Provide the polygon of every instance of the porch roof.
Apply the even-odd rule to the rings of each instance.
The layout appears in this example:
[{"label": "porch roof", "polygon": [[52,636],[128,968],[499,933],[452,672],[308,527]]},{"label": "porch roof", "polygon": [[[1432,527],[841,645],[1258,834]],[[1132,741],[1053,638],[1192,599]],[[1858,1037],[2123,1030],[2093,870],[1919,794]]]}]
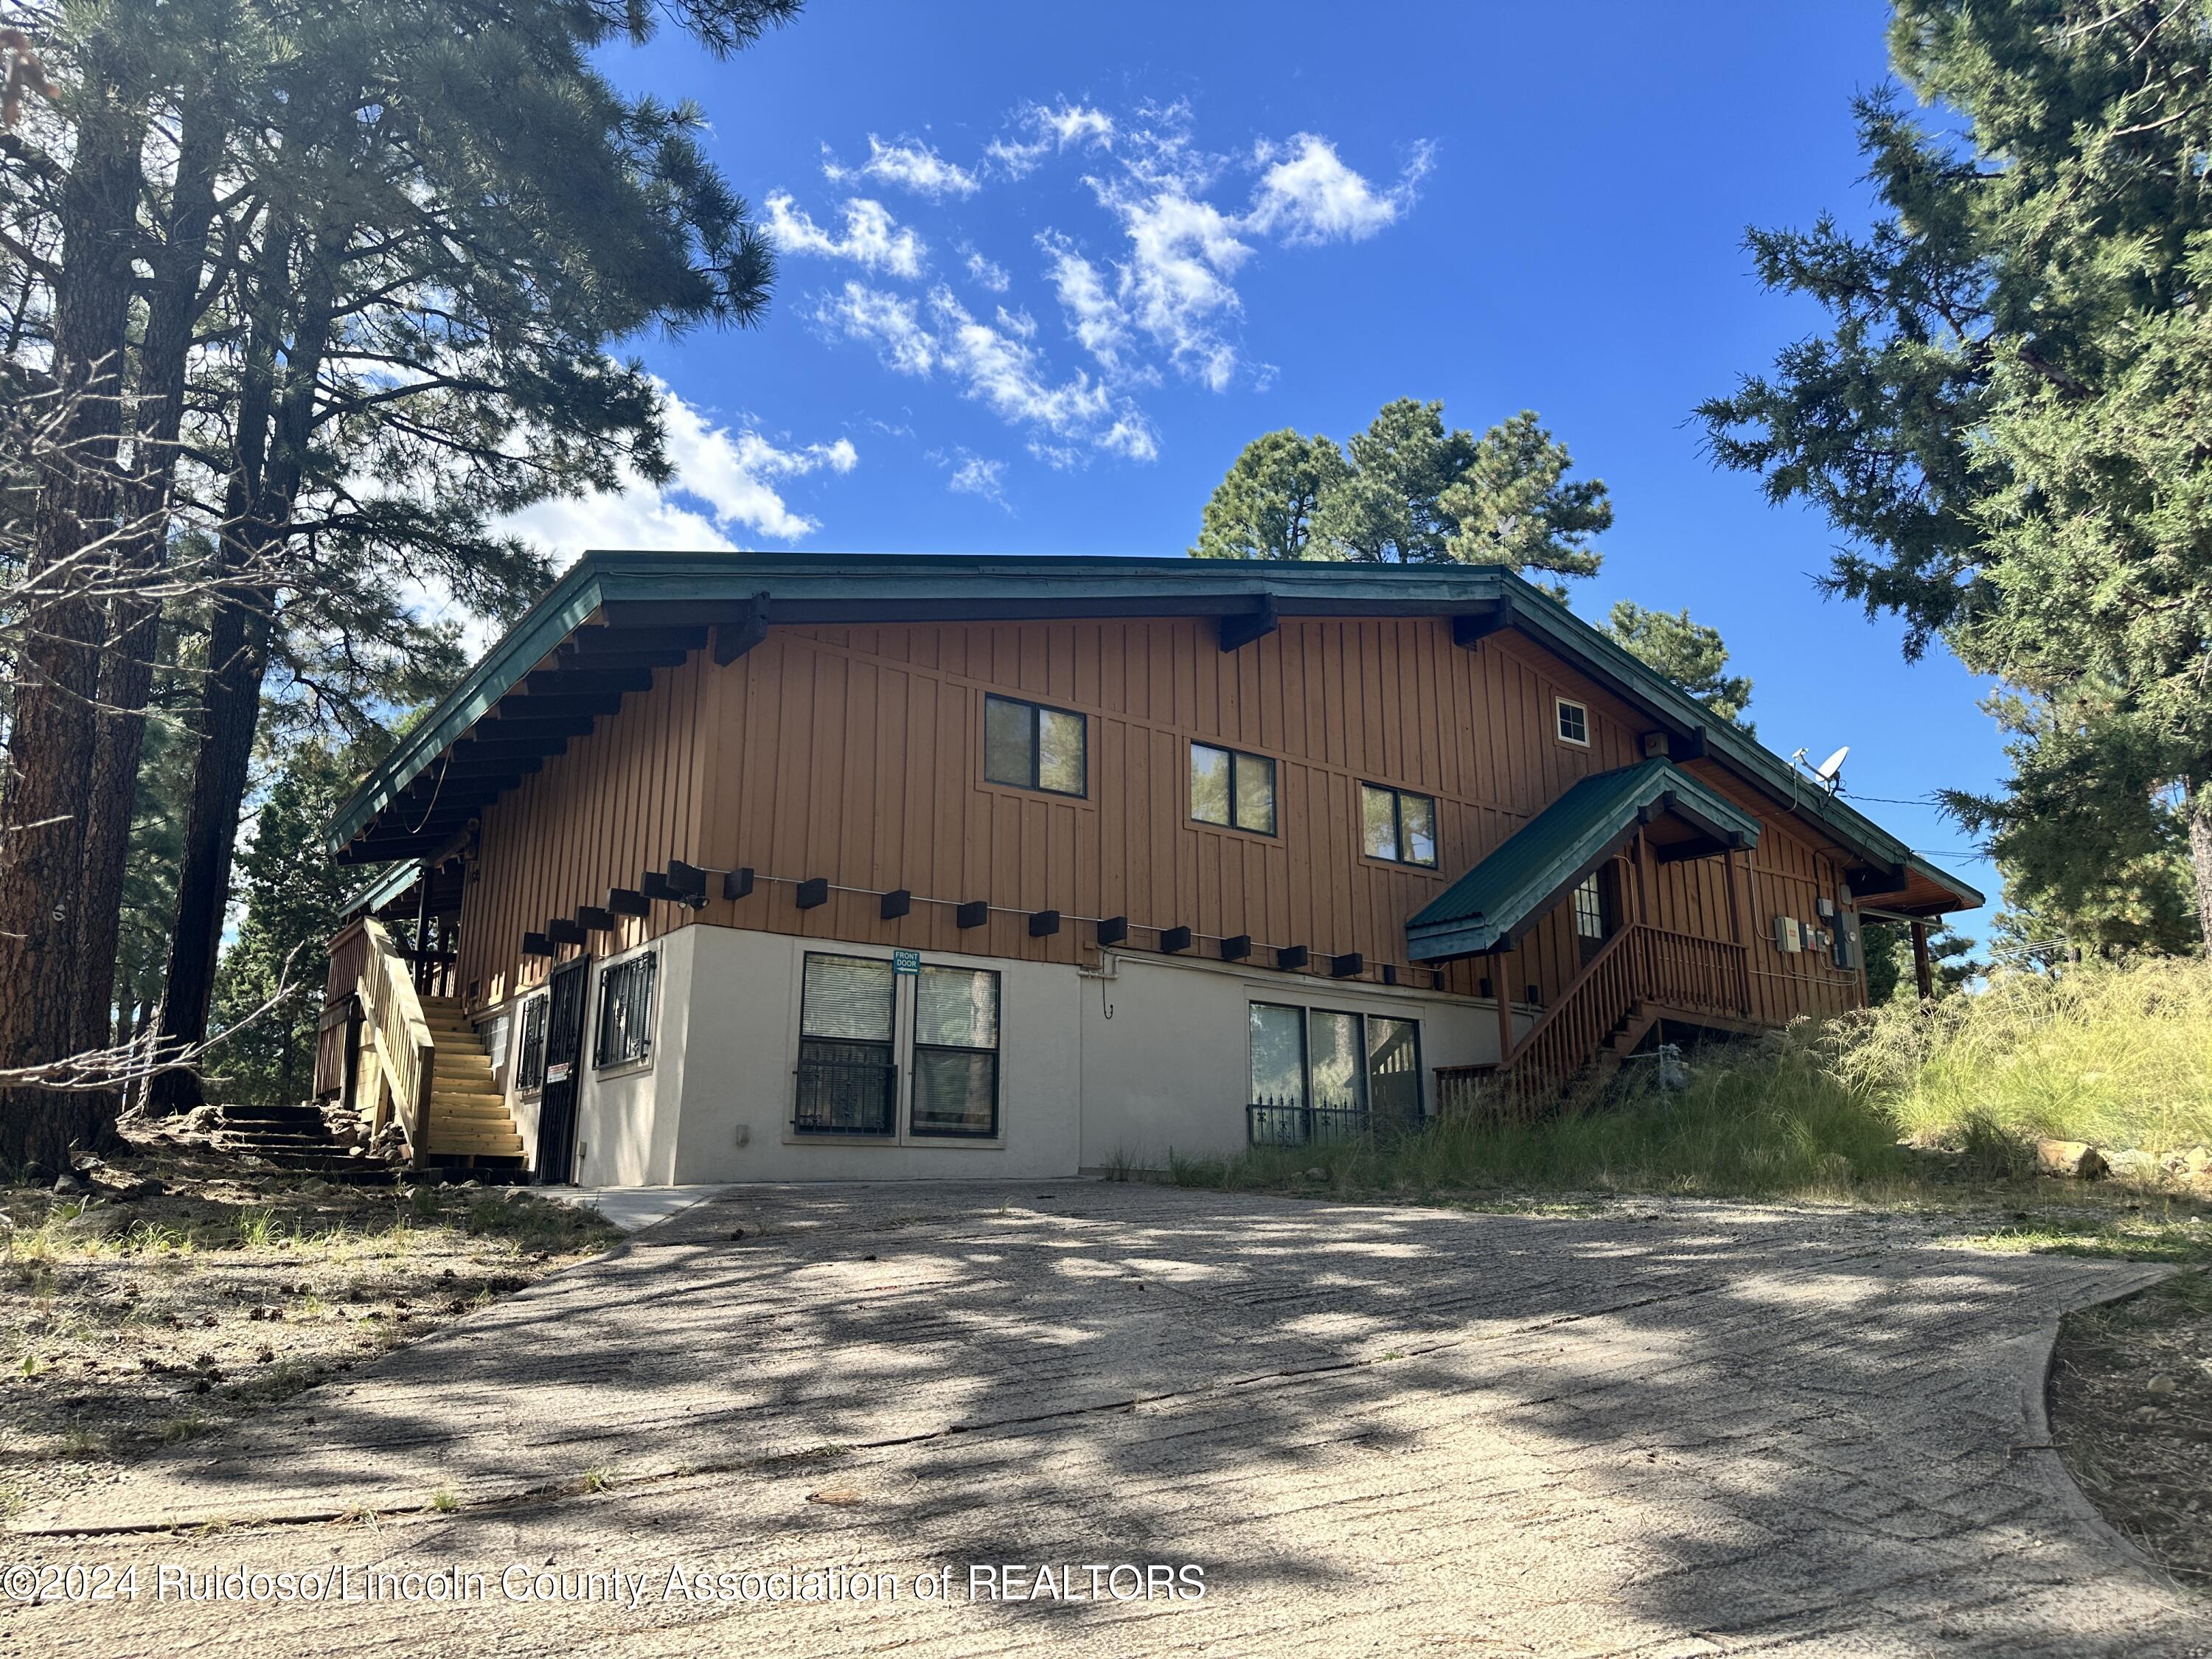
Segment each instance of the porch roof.
[{"label": "porch roof", "polygon": [[1409,952],[1415,961],[1441,961],[1510,948],[1513,937],[1546,913],[1644,828],[1650,829],[1657,857],[1663,862],[1756,846],[1759,822],[1668,759],[1656,758],[1581,780],[1408,921]]}]

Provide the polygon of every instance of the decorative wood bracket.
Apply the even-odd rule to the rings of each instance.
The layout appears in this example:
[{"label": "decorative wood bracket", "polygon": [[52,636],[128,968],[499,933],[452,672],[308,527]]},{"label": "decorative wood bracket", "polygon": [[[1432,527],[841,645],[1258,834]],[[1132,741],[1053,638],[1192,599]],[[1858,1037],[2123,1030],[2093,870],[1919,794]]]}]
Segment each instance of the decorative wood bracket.
[{"label": "decorative wood bracket", "polygon": [[715,664],[726,666],[764,641],[769,623],[769,595],[763,592],[744,602],[732,618],[719,623],[715,627],[713,655]]},{"label": "decorative wood bracket", "polygon": [[1279,616],[1274,594],[1262,594],[1250,611],[1223,616],[1219,623],[1219,648],[1224,653],[1232,653],[1279,628]]},{"label": "decorative wood bracket", "polygon": [[1463,648],[1474,649],[1481,640],[1509,625],[1511,620],[1510,607],[1503,601],[1492,601],[1478,610],[1453,616],[1451,619],[1453,643]]}]

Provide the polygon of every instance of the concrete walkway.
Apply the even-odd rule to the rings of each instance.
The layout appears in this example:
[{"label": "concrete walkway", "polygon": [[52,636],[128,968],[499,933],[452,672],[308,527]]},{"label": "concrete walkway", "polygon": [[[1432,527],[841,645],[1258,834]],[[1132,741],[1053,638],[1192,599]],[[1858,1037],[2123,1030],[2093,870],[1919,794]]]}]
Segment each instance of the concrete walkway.
[{"label": "concrete walkway", "polygon": [[[2212,1650],[2212,1619],[2132,1557],[2080,1499],[2048,1445],[2040,1376],[2057,1316],[2157,1277],[2126,1264],[1950,1250],[1893,1218],[1624,1203],[1592,1216],[1494,1217],[1080,1182],[735,1189],[288,1407],[27,1523],[46,1534],[7,1540],[15,1559],[140,1566],[141,1599],[0,1614],[0,1644],[52,1656],[165,1653],[1025,1654],[1085,1643],[1112,1654],[1351,1652],[2188,1655]],[[297,1601],[253,1603],[152,1597],[161,1566],[180,1571],[349,1570],[339,1593],[418,1594],[450,1570],[469,1600]],[[1204,1596],[1142,1596],[1062,1598],[1063,1563],[1086,1591],[1091,1565],[1203,1568]],[[896,1574],[896,1599],[776,1600],[775,1570]],[[1052,1598],[969,1599],[976,1564],[1051,1565]]]},{"label": "concrete walkway", "polygon": [[555,1187],[533,1188],[533,1195],[553,1201],[594,1210],[609,1224],[625,1231],[635,1231],[666,1221],[695,1205],[730,1190],[727,1185],[701,1184],[623,1188],[571,1188]]}]

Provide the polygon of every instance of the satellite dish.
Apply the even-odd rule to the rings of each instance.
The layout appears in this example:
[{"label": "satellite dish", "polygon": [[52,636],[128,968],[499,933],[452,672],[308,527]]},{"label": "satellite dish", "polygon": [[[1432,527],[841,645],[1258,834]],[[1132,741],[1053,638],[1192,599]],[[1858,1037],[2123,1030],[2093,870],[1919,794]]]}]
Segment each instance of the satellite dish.
[{"label": "satellite dish", "polygon": [[1850,751],[1849,745],[1841,746],[1814,769],[1814,775],[1825,783],[1832,785],[1836,782],[1843,764]]}]

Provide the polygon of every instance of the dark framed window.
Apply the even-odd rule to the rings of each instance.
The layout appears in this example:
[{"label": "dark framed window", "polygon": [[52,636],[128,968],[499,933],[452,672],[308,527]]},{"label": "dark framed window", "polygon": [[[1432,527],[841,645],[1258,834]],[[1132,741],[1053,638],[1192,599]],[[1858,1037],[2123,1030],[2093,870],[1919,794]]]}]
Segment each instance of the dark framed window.
[{"label": "dark framed window", "polygon": [[910,1128],[915,1134],[991,1138],[999,1133],[1000,975],[994,971],[923,964],[915,977]]},{"label": "dark framed window", "polygon": [[1080,714],[988,694],[985,699],[984,775],[988,781],[1078,798],[1087,795],[1086,720]]},{"label": "dark framed window", "polygon": [[1602,940],[1608,933],[1603,893],[1599,873],[1594,872],[1573,890],[1573,908],[1576,933],[1580,939],[1586,940]]},{"label": "dark framed window", "polygon": [[593,1066],[603,1068],[642,1060],[649,1055],[658,951],[650,950],[605,968],[600,974],[599,1009],[593,1049]]},{"label": "dark framed window", "polygon": [[1196,821],[1271,836],[1276,833],[1276,764],[1273,759],[1194,741],[1191,745],[1191,817]]},{"label": "dark framed window", "polygon": [[1362,844],[1367,856],[1417,866],[1433,866],[1437,863],[1436,830],[1436,804],[1433,798],[1389,787],[1364,783],[1361,784]]},{"label": "dark framed window", "polygon": [[1250,1139],[1255,1145],[1301,1145],[1344,1139],[1379,1126],[1406,1127],[1423,1118],[1419,1023],[1407,1018],[1255,1002],[1249,1005]]},{"label": "dark framed window", "polygon": [[796,1133],[890,1135],[895,1132],[896,1070],[893,1048],[896,990],[892,963],[887,959],[807,953],[803,964],[798,1085],[793,1127]]},{"label": "dark framed window", "polygon": [[1561,740],[1575,745],[1587,747],[1589,742],[1588,711],[1584,705],[1562,698],[1555,699],[1557,734]]},{"label": "dark framed window", "polygon": [[542,994],[526,1001],[521,1014],[521,1025],[517,1067],[517,1088],[521,1092],[535,1092],[544,1086],[546,1062],[546,1036],[550,996]]}]

